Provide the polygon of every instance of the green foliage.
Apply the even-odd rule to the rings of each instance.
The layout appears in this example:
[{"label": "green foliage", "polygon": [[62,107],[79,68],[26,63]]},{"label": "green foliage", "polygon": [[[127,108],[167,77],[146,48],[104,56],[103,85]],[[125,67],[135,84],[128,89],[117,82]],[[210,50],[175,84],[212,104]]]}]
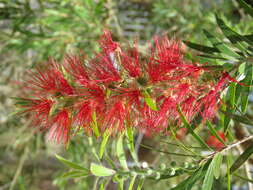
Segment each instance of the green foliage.
[{"label": "green foliage", "polygon": [[103,135],[101,144],[99,154],[99,158],[102,159],[106,146],[108,140],[110,136],[110,135],[109,131],[108,131],[103,134]]},{"label": "green foliage", "polygon": [[145,101],[149,108],[150,107],[152,110],[157,111],[158,110],[155,102],[150,96],[150,94],[146,91],[143,92],[145,99]]},{"label": "green foliage", "polygon": [[123,135],[121,135],[118,139],[117,141],[116,148],[117,155],[120,163],[124,170],[128,170],[127,162],[124,151],[123,142]]},{"label": "green foliage", "polygon": [[212,188],[214,176],[219,176],[222,157],[223,156],[219,153],[217,153],[212,160],[209,166],[208,167],[207,172],[206,172],[202,187],[202,190],[211,190]]},{"label": "green foliage", "polygon": [[247,161],[253,153],[253,146],[249,146],[235,161],[231,167],[230,170],[232,174],[234,172]]},{"label": "green foliage", "polygon": [[49,56],[53,56],[55,58],[61,58],[66,53],[72,53],[81,50],[87,53],[89,53],[97,49],[96,45],[87,39],[97,39],[101,33],[103,28],[103,24],[105,17],[105,12],[104,1],[87,1],[77,0],[71,1],[69,0],[57,1],[40,1],[36,2],[30,1],[19,2],[3,1],[4,8],[2,16],[2,19],[12,19],[16,22],[11,22],[12,31],[11,35],[7,33],[4,41],[5,45],[4,50],[6,51],[18,49],[21,53],[30,50],[32,50],[36,52],[37,61],[42,60],[47,60]]},{"label": "green foliage", "polygon": [[90,169],[91,173],[96,176],[101,177],[111,176],[115,174],[116,173],[115,170],[110,169],[105,167],[104,166],[92,163]]},{"label": "green foliage", "polygon": [[193,128],[189,123],[183,114],[179,105],[178,104],[178,108],[177,108],[183,123],[184,123],[184,125],[188,130],[191,135],[198,141],[200,145],[209,149],[210,149],[210,148],[200,136],[194,132]]}]

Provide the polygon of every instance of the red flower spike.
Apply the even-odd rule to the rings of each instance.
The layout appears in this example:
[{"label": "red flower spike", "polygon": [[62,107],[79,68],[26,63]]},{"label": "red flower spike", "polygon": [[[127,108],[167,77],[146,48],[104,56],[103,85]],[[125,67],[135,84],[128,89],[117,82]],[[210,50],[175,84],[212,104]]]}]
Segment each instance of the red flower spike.
[{"label": "red flower spike", "polygon": [[[83,127],[86,133],[92,134],[91,124],[95,113],[100,132],[103,133],[108,128],[113,135],[126,129],[126,127],[135,127],[143,131],[147,134],[154,134],[161,132],[168,134],[167,129],[169,124],[178,127],[182,124],[177,108],[179,104],[183,113],[188,121],[191,123],[195,116],[201,114],[204,120],[213,118],[220,106],[220,95],[229,81],[238,82],[227,73],[223,73],[221,78],[216,84],[206,80],[205,72],[212,76],[212,71],[206,67],[200,66],[196,63],[187,62],[183,59],[183,55],[180,43],[164,37],[154,39],[155,43],[145,65],[140,60],[140,54],[136,44],[131,48],[125,51],[117,43],[113,41],[109,31],[105,31],[100,41],[101,51],[96,54],[93,59],[86,60],[81,56],[65,56],[65,70],[58,64],[51,60],[46,64],[44,69],[38,69],[32,75],[28,83],[32,92],[28,94],[37,98],[31,99],[27,99],[28,103],[23,105],[27,112],[31,112],[37,124],[44,129],[49,129],[48,137],[57,142],[62,141],[66,144],[69,140],[72,117],[74,127]],[[178,130],[178,137],[184,137],[185,130]],[[65,73],[74,85],[71,86],[65,78]],[[147,102],[150,106],[154,105],[158,110],[153,110],[147,106]],[[144,91],[148,91],[149,97],[142,95]],[[52,105],[57,105],[57,110],[52,109]],[[52,114],[50,110],[57,111]]]},{"label": "red flower spike", "polygon": [[134,45],[136,46],[132,49],[130,49],[126,52],[128,53],[121,52],[121,63],[124,68],[129,74],[131,77],[135,77],[135,78],[140,76],[140,70],[139,61],[139,57],[137,48],[137,44]]},{"label": "red flower spike", "polygon": [[108,83],[115,82],[121,80],[121,78],[118,72],[109,56],[105,56],[101,54],[100,55],[96,55],[98,56],[90,62],[90,73],[92,73],[94,78],[96,78],[94,81],[98,83]]},{"label": "red flower spike", "polygon": [[163,130],[167,128],[169,121],[168,117],[169,118],[171,118],[176,119],[177,117],[176,105],[177,105],[174,99],[170,97],[166,98],[165,98],[162,105],[161,106],[159,111],[158,112],[157,116],[153,118],[153,127],[157,129],[160,128],[159,130]]},{"label": "red flower spike", "polygon": [[229,81],[229,75],[226,73],[224,73],[221,78],[218,82],[213,88],[214,89],[210,90],[208,94],[200,100],[204,107],[202,114],[202,116],[204,120],[205,123],[206,119],[212,120],[217,112],[220,106],[219,100],[220,98],[220,94],[224,87]]},{"label": "red flower spike", "polygon": [[52,119],[52,123],[47,136],[49,140],[52,140],[58,143],[61,141],[65,144],[67,144],[69,139],[70,127],[71,122],[69,116],[70,115],[68,111],[66,110],[62,110]]},{"label": "red flower spike", "polygon": [[85,69],[84,64],[80,57],[74,56],[66,56],[65,59],[66,70],[73,76],[78,83],[85,85],[88,83],[89,79],[89,77],[87,71]]},{"label": "red flower spike", "polygon": [[90,123],[91,125],[92,119],[92,115],[93,111],[91,105],[91,103],[89,102],[84,102],[80,107],[78,112],[75,117],[74,121],[74,125],[78,126],[79,128],[81,127],[85,128],[83,129],[89,133],[91,132],[91,128],[89,128]]},{"label": "red flower spike", "polygon": [[110,132],[115,134],[125,129],[124,124],[125,118],[126,120],[127,113],[125,105],[120,101],[119,101],[115,103],[114,104],[111,108],[110,107],[105,115],[105,116],[103,124],[103,130],[109,129],[110,131]]},{"label": "red flower spike", "polygon": [[157,37],[155,39],[155,46],[157,53],[157,57],[158,55],[157,61],[160,63],[176,65],[180,64],[182,60],[182,53],[180,52],[180,48],[179,43],[175,42],[176,41],[171,41],[166,37],[161,38]]},{"label": "red flower spike", "polygon": [[20,107],[27,109],[24,111],[25,113],[29,112],[33,114],[33,125],[41,127],[42,129],[47,127],[49,123],[49,116],[50,110],[54,102],[51,100],[42,98],[40,99],[32,99],[24,98],[26,99],[22,99],[28,103]]},{"label": "red flower spike", "polygon": [[[152,59],[149,60],[147,71],[149,75],[150,80],[154,83],[158,82],[167,81],[165,80],[170,80],[172,79],[172,75],[168,72],[175,70],[177,66],[169,64],[161,63],[156,63],[156,61]],[[180,78],[182,78],[181,76]]]},{"label": "red flower spike", "polygon": [[[220,150],[224,147],[223,143],[218,140],[215,136],[209,136],[206,142],[209,146],[216,149],[216,150]],[[222,132],[218,132],[218,134],[223,141],[225,141],[225,134]]]},{"label": "red flower spike", "polygon": [[104,33],[101,38],[100,43],[100,47],[102,48],[103,52],[107,54],[108,55],[116,50],[118,46],[118,44],[112,40],[111,32],[107,30],[105,30]]},{"label": "red flower spike", "polygon": [[130,89],[124,88],[119,88],[115,90],[113,89],[111,90],[117,93],[119,94],[115,96],[115,98],[119,98],[118,97],[126,100],[126,101],[129,106],[135,106],[140,107],[141,105],[141,104],[140,100],[142,96],[140,91],[136,89],[134,89],[128,88]]},{"label": "red flower spike", "polygon": [[59,69],[59,67],[56,63],[52,62],[49,62],[47,68],[44,70],[37,68],[37,73],[33,73],[32,71],[31,81],[30,79],[27,83],[27,85],[33,85],[32,89],[36,90],[39,93],[47,93],[55,95],[56,93],[60,93],[64,95],[72,95],[73,93],[73,88],[71,87],[63,76]]},{"label": "red flower spike", "polygon": [[188,120],[186,121],[191,121],[198,112],[199,114],[200,108],[200,107],[196,102],[196,98],[192,96],[191,96],[185,100],[181,103],[182,112],[186,118]]}]

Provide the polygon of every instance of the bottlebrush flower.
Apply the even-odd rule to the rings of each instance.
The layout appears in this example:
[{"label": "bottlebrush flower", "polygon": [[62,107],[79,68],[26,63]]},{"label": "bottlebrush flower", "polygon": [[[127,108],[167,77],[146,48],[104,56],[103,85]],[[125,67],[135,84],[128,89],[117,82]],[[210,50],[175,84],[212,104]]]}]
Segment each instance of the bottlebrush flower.
[{"label": "bottlebrush flower", "polygon": [[60,71],[59,65],[52,60],[50,60],[45,67],[47,68],[40,69],[42,68],[37,68],[37,72],[32,72],[31,74],[31,78],[27,83],[27,87],[28,85],[32,85],[32,89],[39,94],[41,93],[44,94],[48,93],[52,94],[56,94],[69,95],[73,94],[73,89],[68,83],[66,79],[65,79]]},{"label": "bottlebrush flower", "polygon": [[107,30],[105,30],[104,33],[101,38],[100,42],[100,46],[105,54],[108,55],[113,52],[117,49],[118,45],[117,43],[113,41],[111,34],[111,32]]},{"label": "bottlebrush flower", "polygon": [[17,102],[17,106],[18,105],[24,110],[21,112],[25,113],[29,113],[33,115],[33,125],[36,126],[37,126],[42,129],[47,127],[49,124],[49,114],[52,106],[54,102],[52,100],[43,98],[38,99],[20,98],[19,98]]},{"label": "bottlebrush flower", "polygon": [[113,41],[109,31],[106,30],[100,41],[101,51],[94,54],[93,58],[89,59],[83,56],[77,56],[67,55],[64,60],[64,67],[52,60],[45,64],[43,68],[39,68],[34,72],[30,72],[29,78],[26,83],[27,88],[25,90],[29,89],[28,94],[32,97],[26,99],[27,103],[23,106],[27,113],[32,113],[35,121],[45,129],[48,129],[48,138],[57,142],[61,141],[66,144],[71,136],[71,129],[76,127],[76,131],[84,129],[85,133],[98,135],[108,130],[113,134],[117,134],[123,131],[128,127],[134,127],[145,132],[146,134],[159,133],[167,133],[167,129],[172,126],[179,127],[181,124],[181,118],[177,108],[179,104],[182,112],[188,121],[192,122],[196,116],[201,115],[204,120],[213,118],[220,105],[220,95],[230,80],[234,82],[228,73],[220,73],[221,79],[217,82],[212,79],[212,70],[202,66],[198,63],[192,63],[183,59],[180,43],[169,39],[165,37],[155,38],[154,46],[150,48],[150,54],[147,58],[139,52],[136,43],[133,47],[125,49],[121,48],[119,44]]},{"label": "bottlebrush flower", "polygon": [[89,77],[87,71],[85,69],[83,60],[84,62],[84,57],[73,56],[67,55],[65,58],[65,67],[68,72],[72,75],[77,82],[81,84],[86,85],[89,80]]},{"label": "bottlebrush flower", "polygon": [[71,122],[69,113],[67,110],[63,110],[58,113],[52,118],[51,125],[49,131],[47,135],[47,138],[50,140],[52,140],[58,143],[61,141],[66,145],[69,139]]},{"label": "bottlebrush flower", "polygon": [[92,77],[93,77],[95,82],[98,83],[107,83],[116,82],[121,80],[121,78],[115,66],[116,63],[112,62],[111,58],[107,55],[102,54],[98,54],[95,58],[90,61],[89,72]]},{"label": "bottlebrush flower", "polygon": [[202,70],[202,68],[197,66],[197,65],[190,63],[187,62],[183,60],[183,56],[180,49],[181,49],[179,43],[174,41],[171,41],[167,38],[155,38],[155,47],[151,49],[151,55],[148,63],[147,72],[152,83],[162,82],[176,80],[180,80],[184,78],[189,76],[193,76],[197,78],[200,70]]},{"label": "bottlebrush flower", "polygon": [[110,132],[114,134],[116,134],[119,132],[120,132],[125,129],[124,124],[125,118],[126,120],[127,111],[125,106],[123,102],[120,101],[116,102],[111,106],[109,106],[109,107],[106,113],[105,112],[105,117],[102,126],[104,132],[107,129],[109,129]]},{"label": "bottlebrush flower", "polygon": [[213,119],[219,108],[220,104],[220,94],[225,86],[226,85],[228,84],[232,77],[230,77],[228,73],[223,73],[221,78],[220,79],[217,84],[212,87],[206,96],[201,99],[200,101],[203,105],[202,118],[203,116],[204,121],[207,119],[211,120],[212,119]]},{"label": "bottlebrush flower", "polygon": [[127,50],[127,53],[123,52],[121,52],[121,63],[124,68],[128,73],[131,77],[139,77],[140,75],[139,55],[137,48],[137,44],[135,44],[135,47]]}]

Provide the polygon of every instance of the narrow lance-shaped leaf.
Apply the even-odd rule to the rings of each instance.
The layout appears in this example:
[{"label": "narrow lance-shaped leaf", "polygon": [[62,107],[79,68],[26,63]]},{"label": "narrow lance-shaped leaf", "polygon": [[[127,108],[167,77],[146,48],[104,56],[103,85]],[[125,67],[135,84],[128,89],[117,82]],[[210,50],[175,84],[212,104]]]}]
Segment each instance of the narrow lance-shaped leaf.
[{"label": "narrow lance-shaped leaf", "polygon": [[[248,44],[253,45],[253,34],[248,34],[250,35],[243,35],[244,40],[247,41]],[[253,50],[250,46],[249,49],[249,51],[250,49],[252,53]]]},{"label": "narrow lance-shaped leaf", "polygon": [[232,109],[234,109],[235,105],[235,100],[236,86],[237,84],[235,82],[231,82],[229,86],[229,102]]},{"label": "narrow lance-shaped leaf", "polygon": [[93,131],[96,137],[99,137],[100,135],[100,134],[97,122],[96,113],[97,112],[93,112],[92,117],[92,121],[93,119],[92,125]]},{"label": "narrow lance-shaped leaf", "polygon": [[221,153],[217,153],[216,156],[216,160],[214,166],[214,176],[217,180],[219,178],[221,171],[221,167],[223,156]]},{"label": "narrow lance-shaped leaf", "polygon": [[115,175],[113,179],[115,181],[118,183],[118,188],[116,189],[120,190],[124,190],[124,181],[125,179],[117,175]]},{"label": "narrow lance-shaped leaf", "polygon": [[228,159],[226,159],[227,163],[227,189],[230,190],[231,188],[231,172],[229,168],[230,168],[230,159],[231,155],[229,153],[229,156],[228,154],[226,158]]},{"label": "narrow lance-shaped leaf", "polygon": [[229,124],[232,118],[232,117],[229,116],[234,113],[235,109],[235,100],[236,88],[236,84],[235,82],[231,82],[229,86],[229,88],[227,94],[225,98],[225,100],[228,103],[224,104],[222,111],[224,111],[230,114],[223,114],[224,117],[223,122],[224,120],[223,124],[223,127],[225,134],[229,128]]},{"label": "narrow lance-shaped leaf", "polygon": [[55,155],[57,159],[65,165],[69,167],[74,169],[87,171],[89,170],[75,163],[65,159],[65,158],[62,157],[56,154],[57,155]]},{"label": "narrow lance-shaped leaf", "polygon": [[132,190],[134,185],[135,180],[137,176],[138,175],[134,175],[131,180],[129,185],[128,190]]},{"label": "narrow lance-shaped leaf", "polygon": [[247,86],[242,86],[241,95],[241,108],[243,113],[245,113],[247,109],[248,101],[250,90],[250,86],[252,85],[253,69],[252,65],[251,63],[247,63],[245,69],[246,76],[245,77],[241,82]]},{"label": "narrow lance-shaped leaf", "polygon": [[133,128],[129,127],[127,129],[127,145],[130,151],[132,157],[136,163],[137,165],[138,163],[138,159],[137,155],[135,151],[134,143],[134,139]]},{"label": "narrow lance-shaped leaf", "polygon": [[226,58],[236,60],[234,59],[240,58],[240,56],[232,50],[226,45],[221,41],[219,40],[213,35],[209,32],[205,30],[204,29],[204,33],[209,41],[211,42],[213,46],[220,50],[224,55],[227,55]]},{"label": "narrow lance-shaped leaf", "polygon": [[237,1],[240,5],[247,13],[253,17],[253,8],[250,8],[252,7],[243,0],[237,0]]},{"label": "narrow lance-shaped leaf", "polygon": [[219,177],[220,173],[220,167],[222,159],[222,154],[220,153],[216,153],[211,162],[209,166],[205,175],[204,181],[202,186],[202,190],[211,190],[213,185],[214,175],[217,179]]},{"label": "narrow lance-shaped leaf", "polygon": [[236,160],[233,164],[230,169],[231,173],[235,172],[236,170],[244,164],[253,153],[253,147],[252,145],[248,147]]},{"label": "narrow lance-shaped leaf", "polygon": [[101,177],[111,176],[115,174],[116,172],[116,171],[105,167],[94,163],[92,163],[90,169],[91,173],[96,176]]},{"label": "narrow lance-shaped leaf", "polygon": [[185,126],[191,134],[199,143],[201,145],[211,150],[210,148],[199,135],[196,134],[191,126],[188,122],[184,115],[183,114],[181,110],[180,105],[179,106],[178,104],[177,109],[180,115],[180,117]]},{"label": "narrow lance-shaped leaf", "polygon": [[216,14],[216,19],[217,23],[224,34],[230,41],[231,43],[235,44],[237,48],[244,52],[245,51],[247,51],[247,47],[242,42],[244,41],[244,37],[239,34],[238,33],[234,31],[226,25],[222,19]]},{"label": "narrow lance-shaped leaf", "polygon": [[99,189],[100,190],[105,190],[105,186],[104,183],[101,183]]},{"label": "narrow lance-shaped leaf", "polygon": [[206,46],[199,44],[187,41],[183,41],[186,45],[193,49],[200,51],[200,52],[209,53],[211,54],[215,52],[220,52],[217,48]]},{"label": "narrow lance-shaped leaf", "polygon": [[100,147],[99,158],[102,159],[105,149],[107,142],[109,138],[110,134],[108,130],[106,130],[103,135],[102,140]]},{"label": "narrow lance-shaped leaf", "polygon": [[74,178],[87,177],[89,174],[89,172],[88,172],[77,170],[73,171],[71,171],[66,173],[61,176],[64,178]]},{"label": "narrow lance-shaped leaf", "polygon": [[[220,111],[227,116],[232,118],[233,120],[249,125],[253,125],[253,122],[246,117],[242,115],[233,114],[225,111]],[[227,131],[226,129],[225,133]]]},{"label": "narrow lance-shaped leaf", "polygon": [[137,185],[137,190],[141,190],[144,183],[144,179],[140,179],[139,182],[138,187]]},{"label": "narrow lance-shaped leaf", "polygon": [[212,135],[216,137],[224,146],[225,144],[225,143],[221,137],[219,136],[217,132],[214,128],[209,120],[207,120],[207,126]]},{"label": "narrow lance-shaped leaf", "polygon": [[205,175],[209,165],[210,165],[210,161],[209,160],[206,164],[201,167],[187,178],[176,186],[177,187],[175,187],[170,190],[190,190],[198,180],[202,180],[202,179]]},{"label": "narrow lance-shaped leaf", "polygon": [[127,162],[126,159],[124,151],[123,142],[123,135],[121,135],[118,140],[117,142],[116,149],[117,154],[119,161],[121,165],[124,169],[124,170],[128,170]]},{"label": "narrow lance-shaped leaf", "polygon": [[156,104],[156,103],[152,98],[149,93],[145,90],[144,92],[143,90],[144,98],[145,96],[145,101],[146,103],[149,107],[150,108],[155,111],[157,111],[158,110]]},{"label": "narrow lance-shaped leaf", "polygon": [[212,161],[209,166],[205,175],[204,182],[203,180],[202,190],[211,190],[213,184],[214,176],[214,167],[217,161],[217,155],[219,154],[216,154],[212,160]]}]

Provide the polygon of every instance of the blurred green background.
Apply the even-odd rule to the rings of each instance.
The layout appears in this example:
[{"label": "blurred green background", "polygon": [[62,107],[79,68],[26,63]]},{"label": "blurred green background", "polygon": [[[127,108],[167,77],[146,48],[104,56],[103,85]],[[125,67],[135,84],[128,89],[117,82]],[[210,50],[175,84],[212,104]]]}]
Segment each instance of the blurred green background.
[{"label": "blurred green background", "polygon": [[[91,155],[96,143],[81,134],[76,136],[71,143],[67,151],[62,146],[46,142],[43,134],[35,133],[29,126],[29,117],[14,115],[15,109],[11,98],[23,93],[16,81],[21,81],[25,70],[29,69],[40,63],[45,62],[51,56],[59,60],[63,58],[65,53],[77,53],[81,51],[90,56],[99,49],[97,41],[105,28],[110,29],[113,33],[114,38],[124,44],[137,38],[140,39],[140,49],[144,51],[148,41],[155,35],[165,34],[171,37],[206,44],[206,40],[202,33],[202,29],[219,32],[213,13],[218,12],[224,16],[231,25],[236,26],[236,30],[245,34],[253,29],[253,23],[238,7],[237,2],[224,0],[129,0],[13,0],[0,0],[0,119],[0,190],[8,189],[27,190],[49,190],[66,189],[70,190],[87,189],[92,189],[94,182],[92,177],[70,180],[61,177],[62,172],[67,169],[54,158],[55,153],[64,154],[66,158],[77,161],[88,167],[92,159]],[[158,164],[170,162],[170,157],[159,153],[140,150],[139,157],[146,162]],[[177,182],[178,178],[173,181],[163,181],[156,184],[150,180],[145,183],[144,188],[148,190],[153,188],[164,189]],[[157,138],[152,140],[154,144],[162,139]],[[239,188],[245,185],[238,182]],[[164,149],[171,149],[168,144]],[[222,190],[222,184],[217,183]],[[114,189],[114,186],[107,189]]]}]

